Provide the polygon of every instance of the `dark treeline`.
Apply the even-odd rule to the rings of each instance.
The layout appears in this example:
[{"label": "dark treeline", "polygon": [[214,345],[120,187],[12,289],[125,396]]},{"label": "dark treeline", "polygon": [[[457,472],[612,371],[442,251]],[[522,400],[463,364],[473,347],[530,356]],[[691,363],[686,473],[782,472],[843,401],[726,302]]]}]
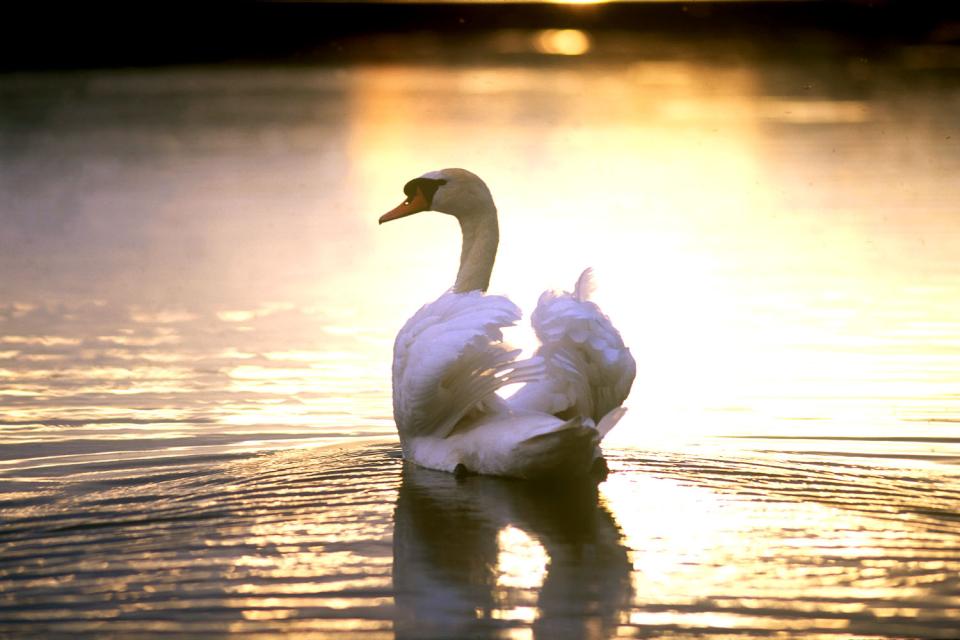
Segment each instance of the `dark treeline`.
[{"label": "dark treeline", "polygon": [[0,45],[0,69],[24,69],[141,66],[192,63],[245,62],[331,62],[421,55],[416,49],[370,47],[370,36],[417,33],[428,36],[451,55],[470,56],[470,41],[498,29],[582,28],[596,33],[617,32],[687,39],[735,39],[749,42],[754,49],[768,56],[823,35],[867,49],[898,44],[927,43],[950,45],[960,44],[960,6],[956,3],[887,0],[832,2],[615,3],[596,5],[289,2],[183,2],[73,3],[25,2],[2,9],[6,31]]}]

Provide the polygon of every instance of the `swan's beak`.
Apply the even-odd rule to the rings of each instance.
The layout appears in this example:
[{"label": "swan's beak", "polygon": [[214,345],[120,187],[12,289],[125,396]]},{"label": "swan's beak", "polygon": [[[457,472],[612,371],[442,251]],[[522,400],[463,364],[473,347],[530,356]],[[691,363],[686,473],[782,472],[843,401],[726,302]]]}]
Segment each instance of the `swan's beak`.
[{"label": "swan's beak", "polygon": [[417,189],[415,195],[401,203],[400,205],[379,218],[379,224],[411,215],[429,209],[430,205],[420,189]]}]

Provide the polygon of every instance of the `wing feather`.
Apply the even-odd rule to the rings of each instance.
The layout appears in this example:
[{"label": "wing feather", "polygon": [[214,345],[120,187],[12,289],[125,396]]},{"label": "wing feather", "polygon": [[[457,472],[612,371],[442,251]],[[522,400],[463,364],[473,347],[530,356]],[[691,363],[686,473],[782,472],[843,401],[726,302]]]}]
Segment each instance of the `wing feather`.
[{"label": "wing feather", "polygon": [[[511,407],[549,413],[565,419],[578,415],[591,418],[597,424],[623,403],[629,393],[636,371],[635,361],[610,319],[588,297],[593,290],[592,271],[587,268],[579,278],[572,292],[547,291],[542,295],[532,316],[533,327],[542,344],[537,353],[545,362],[545,376],[529,383],[509,400]],[[623,413],[616,413],[606,421],[604,434]]]},{"label": "wing feather", "polygon": [[428,435],[443,438],[449,435],[465,415],[505,385],[532,380],[543,372],[539,359],[517,361],[518,350],[512,349],[502,342],[502,328],[515,324],[521,316],[520,309],[504,296],[489,296],[476,291],[465,293],[446,293],[414,314],[398,334],[394,346],[393,384],[394,414],[402,441],[414,437]]}]

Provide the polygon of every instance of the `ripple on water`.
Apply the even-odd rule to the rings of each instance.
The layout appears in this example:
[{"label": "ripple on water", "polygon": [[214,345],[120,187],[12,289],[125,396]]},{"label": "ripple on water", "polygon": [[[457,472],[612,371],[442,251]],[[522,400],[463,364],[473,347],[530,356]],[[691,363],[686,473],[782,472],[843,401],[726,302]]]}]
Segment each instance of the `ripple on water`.
[{"label": "ripple on water", "polygon": [[960,569],[960,485],[955,477],[926,471],[829,464],[805,458],[694,456],[617,449],[609,455],[612,473],[604,484],[539,487],[515,481],[476,477],[461,479],[403,465],[394,444],[304,449],[129,469],[122,478],[68,469],[57,483],[23,484],[0,505],[0,633],[127,633],[320,632],[325,635],[426,637],[511,636],[530,633],[543,638],[723,634],[951,638],[960,623]]}]

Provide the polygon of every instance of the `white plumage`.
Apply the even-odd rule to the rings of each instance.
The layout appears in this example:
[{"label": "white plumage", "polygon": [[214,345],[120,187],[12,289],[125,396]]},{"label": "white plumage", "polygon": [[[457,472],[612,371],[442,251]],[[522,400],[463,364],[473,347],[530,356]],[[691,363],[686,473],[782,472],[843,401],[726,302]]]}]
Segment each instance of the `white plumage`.
[{"label": "white plumage", "polygon": [[[531,323],[542,344],[534,356],[526,360],[502,341],[502,328],[516,324],[522,315],[518,307],[505,297],[484,294],[494,262],[498,237],[496,209],[484,182],[463,169],[447,169],[412,180],[405,188],[408,199],[381,219],[381,223],[428,209],[456,215],[464,235],[460,270],[453,288],[415,313],[397,335],[394,348],[393,381],[394,414],[405,458],[425,467],[452,472],[461,471],[526,478],[584,475],[601,459],[598,442],[619,420],[635,374],[635,362],[612,323],[589,298],[593,286],[590,269],[585,270],[571,292],[544,292],[533,314]],[[506,400],[496,393],[507,384],[526,383],[514,396]]]}]

